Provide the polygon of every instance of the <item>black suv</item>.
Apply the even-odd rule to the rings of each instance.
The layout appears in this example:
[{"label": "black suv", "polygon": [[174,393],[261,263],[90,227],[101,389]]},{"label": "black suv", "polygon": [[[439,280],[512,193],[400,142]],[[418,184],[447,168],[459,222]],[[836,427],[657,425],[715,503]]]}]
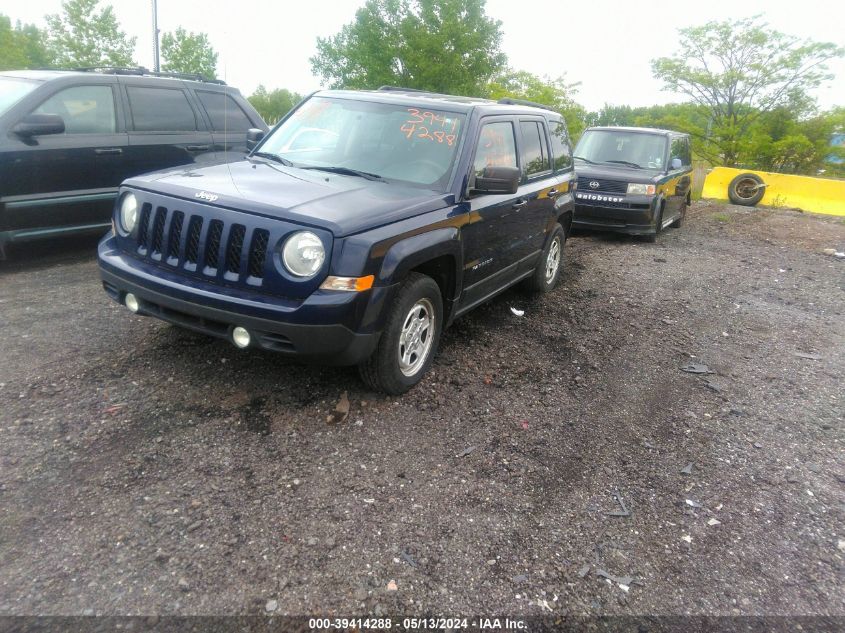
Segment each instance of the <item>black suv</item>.
[{"label": "black suv", "polygon": [[260,116],[237,90],[217,81],[204,81],[195,76],[150,73],[143,69],[110,69],[101,71],[16,71],[0,73],[0,259],[4,258],[7,244],[69,233],[106,231],[119,185],[125,178],[154,170],[187,164],[220,162],[244,157],[248,128],[268,130]]},{"label": "black suv", "polygon": [[229,340],[242,349],[252,346],[322,363],[359,365],[363,379],[372,387],[396,395],[417,384],[432,362],[444,326],[518,281],[538,292],[550,291],[560,278],[564,242],[572,221],[574,172],[566,127],[559,113],[506,100],[498,102],[387,88],[377,91],[326,91],[315,93],[294,109],[246,159],[225,165],[152,174],[125,181],[115,207],[114,229],[99,245],[99,264],[106,293],[135,313],[151,316]]},{"label": "black suv", "polygon": [[586,130],[576,146],[575,155],[578,186],[574,226],[578,228],[620,232],[642,236],[649,241],[655,241],[659,233],[667,226],[681,227],[690,201],[691,177],[691,157],[689,135],[678,132],[649,128],[619,127],[593,127]]}]

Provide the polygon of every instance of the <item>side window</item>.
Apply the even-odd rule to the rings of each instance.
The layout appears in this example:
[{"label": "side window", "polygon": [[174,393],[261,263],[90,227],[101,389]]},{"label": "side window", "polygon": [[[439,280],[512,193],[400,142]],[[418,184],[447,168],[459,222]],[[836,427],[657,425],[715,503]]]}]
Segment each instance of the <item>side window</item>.
[{"label": "side window", "polygon": [[211,120],[213,130],[217,132],[244,132],[253,126],[246,114],[232,97],[223,93],[204,91],[195,91]]},{"label": "side window", "polygon": [[195,115],[183,90],[176,88],[153,88],[131,86],[127,88],[135,131],[194,131],[198,129]]},{"label": "side window", "polygon": [[547,146],[545,139],[545,128],[538,121],[521,121],[520,125],[522,133],[523,143],[523,163],[525,167],[525,175],[529,177],[536,174],[550,171],[550,165]]},{"label": "side window", "polygon": [[104,85],[78,86],[64,89],[49,98],[32,112],[39,114],[53,114],[61,116],[65,123],[65,134],[107,134],[116,132],[116,125],[115,104],[111,86]]},{"label": "side window", "polygon": [[689,143],[689,139],[684,137],[678,137],[673,140],[671,148],[671,158],[680,158],[684,167],[691,165],[691,156]]},{"label": "side window", "polygon": [[473,168],[476,176],[482,176],[486,167],[517,167],[517,159],[514,127],[509,121],[498,122],[485,124],[481,129]]},{"label": "side window", "polygon": [[572,166],[572,155],[566,125],[561,121],[550,121],[551,128],[550,133],[551,143],[554,162],[554,171],[562,171]]}]

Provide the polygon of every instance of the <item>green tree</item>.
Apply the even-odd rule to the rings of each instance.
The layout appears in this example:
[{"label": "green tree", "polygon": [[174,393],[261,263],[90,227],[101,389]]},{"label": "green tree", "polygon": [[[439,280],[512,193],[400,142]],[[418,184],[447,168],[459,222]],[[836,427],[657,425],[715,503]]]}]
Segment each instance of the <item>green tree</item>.
[{"label": "green tree", "polygon": [[298,102],[302,100],[302,96],[286,89],[276,89],[269,93],[263,85],[259,85],[255,92],[247,98],[250,102],[268,124],[273,124],[279,120],[291,110]]},{"label": "green tree", "polygon": [[9,17],[0,14],[0,70],[9,70],[45,67],[51,64],[44,43],[44,35],[36,26],[27,24],[23,25],[18,21],[13,28]]},{"label": "green tree", "polygon": [[99,10],[99,0],[65,0],[62,4],[62,14],[45,15],[48,26],[48,47],[55,65],[66,68],[79,67],[134,66],[133,57],[136,38],[128,38],[120,28],[111,5]]},{"label": "green tree", "polygon": [[526,71],[517,71],[509,70],[497,76],[488,86],[486,93],[488,97],[496,100],[507,97],[526,100],[547,106],[562,114],[566,120],[570,135],[576,142],[586,124],[587,113],[585,109],[574,101],[573,97],[577,92],[578,83],[566,83],[564,76],[553,79],[546,77],[539,77]]},{"label": "green tree", "polygon": [[666,89],[688,95],[694,103],[706,107],[710,115],[708,141],[718,148],[719,162],[731,166],[738,164],[749,129],[762,114],[786,106],[806,108],[812,104],[806,93],[832,77],[827,72],[826,62],[845,53],[843,49],[831,43],[803,42],[794,37],[772,30],[757,16],[736,21],[710,22],[702,26],[680,29],[680,52],[674,56],[651,60],[654,77],[663,80]]},{"label": "green tree", "polygon": [[317,54],[311,58],[312,68],[323,84],[337,88],[372,89],[385,84],[461,95],[480,95],[496,74],[505,67],[506,58],[500,49],[502,35],[500,22],[487,16],[485,10],[485,0],[369,0],[356,13],[355,19],[333,37],[317,39]]},{"label": "green tree", "polygon": [[172,72],[197,74],[209,79],[216,78],[216,70],[218,55],[211,45],[207,35],[203,33],[186,32],[181,26],[173,32],[163,34],[161,42],[162,70]]}]

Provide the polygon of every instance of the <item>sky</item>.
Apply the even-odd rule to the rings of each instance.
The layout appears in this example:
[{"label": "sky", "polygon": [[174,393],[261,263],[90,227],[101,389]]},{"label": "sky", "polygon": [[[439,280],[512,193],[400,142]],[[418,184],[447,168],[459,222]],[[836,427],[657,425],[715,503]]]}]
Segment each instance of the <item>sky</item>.
[{"label": "sky", "polygon": [[[580,3],[569,0],[487,0],[487,15],[502,21],[503,47],[512,68],[554,78],[563,75],[568,83],[580,82],[575,99],[589,110],[599,110],[604,104],[640,106],[682,101],[683,97],[661,90],[661,82],[651,76],[650,59],[675,54],[678,46],[677,28],[701,24],[710,21],[762,15],[772,28],[799,37],[845,45],[845,3],[840,0],[804,0],[798,4],[768,0],[709,0],[705,2],[596,0]],[[218,75],[249,96],[260,83],[269,89],[286,88],[303,94],[322,87],[311,71],[309,59],[316,51],[316,38],[332,36],[351,20],[363,0],[224,0],[158,0],[159,28],[163,32],[182,27],[189,31],[206,33],[218,54]],[[137,37],[135,58],[143,66],[153,68],[152,0],[110,0],[126,35]],[[0,6],[0,11],[15,20],[45,26],[43,15],[61,12],[61,0],[26,0]],[[829,65],[836,78],[813,93],[822,108],[845,104],[845,58]]]}]

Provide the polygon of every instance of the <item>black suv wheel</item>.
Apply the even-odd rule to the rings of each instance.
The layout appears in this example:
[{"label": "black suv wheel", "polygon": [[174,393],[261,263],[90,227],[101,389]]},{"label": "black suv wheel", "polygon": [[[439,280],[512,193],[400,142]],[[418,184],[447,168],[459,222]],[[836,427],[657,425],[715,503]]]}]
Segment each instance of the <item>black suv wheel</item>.
[{"label": "black suv wheel", "polygon": [[402,394],[419,382],[430,366],[437,349],[442,329],[443,317],[442,300],[439,287],[435,281],[429,277],[418,273],[410,273],[398,290],[377,348],[371,357],[358,367],[364,383],[373,389],[396,395]]}]

